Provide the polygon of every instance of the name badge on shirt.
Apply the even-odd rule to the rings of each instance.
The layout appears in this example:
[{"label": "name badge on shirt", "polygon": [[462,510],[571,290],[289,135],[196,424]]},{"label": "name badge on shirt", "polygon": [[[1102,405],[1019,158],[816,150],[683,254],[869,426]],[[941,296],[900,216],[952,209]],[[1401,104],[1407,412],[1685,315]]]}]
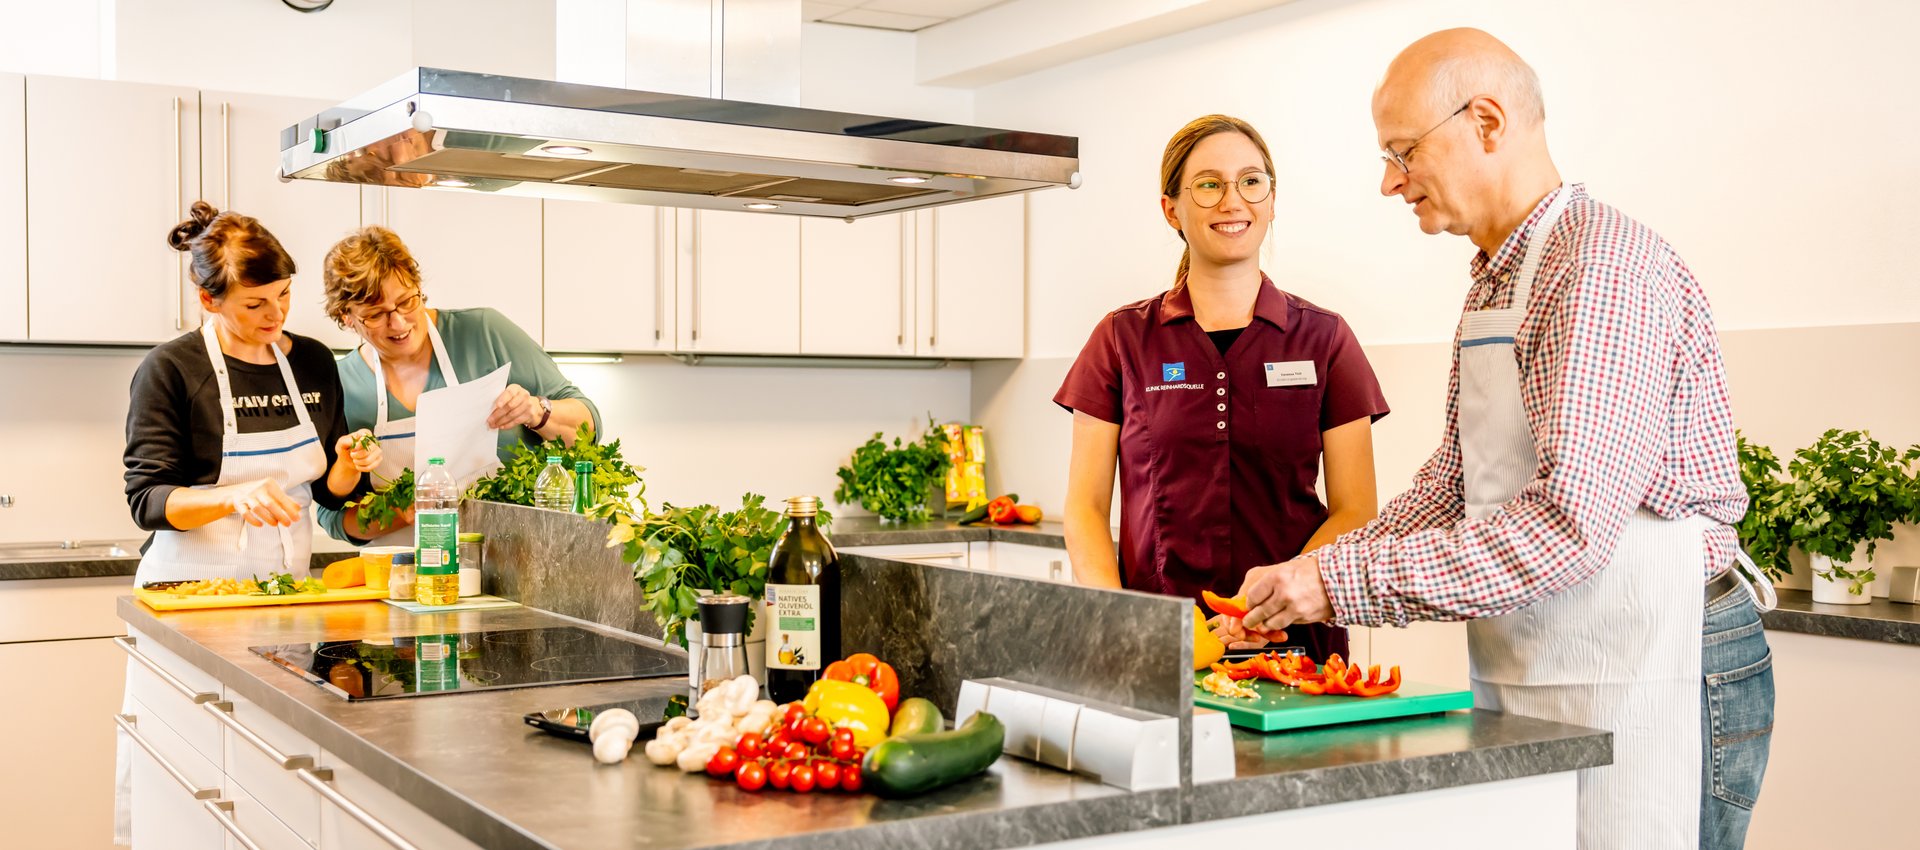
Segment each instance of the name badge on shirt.
[{"label": "name badge on shirt", "polygon": [[1299,361],[1269,362],[1264,364],[1267,387],[1313,386],[1317,383],[1317,375],[1314,360]]}]

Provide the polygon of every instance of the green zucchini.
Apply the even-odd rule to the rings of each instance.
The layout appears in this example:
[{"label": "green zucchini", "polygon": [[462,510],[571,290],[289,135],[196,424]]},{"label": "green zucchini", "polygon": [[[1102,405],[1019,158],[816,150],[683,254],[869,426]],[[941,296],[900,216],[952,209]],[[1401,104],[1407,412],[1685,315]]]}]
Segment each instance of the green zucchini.
[{"label": "green zucchini", "polygon": [[890,735],[897,736],[944,731],[945,719],[939,708],[928,699],[917,697],[904,700],[900,703],[891,721]]},{"label": "green zucchini", "polygon": [[[956,521],[960,524],[969,524],[986,520],[988,513],[988,506],[991,500],[969,510]],[[1005,496],[1017,504],[1019,498],[1017,494],[1010,493]]]},{"label": "green zucchini", "polygon": [[871,749],[865,757],[862,771],[866,787],[883,797],[896,798],[913,796],[950,785],[983,772],[998,759],[1004,746],[1005,728],[991,713],[977,712],[962,726],[953,730],[891,737]]}]

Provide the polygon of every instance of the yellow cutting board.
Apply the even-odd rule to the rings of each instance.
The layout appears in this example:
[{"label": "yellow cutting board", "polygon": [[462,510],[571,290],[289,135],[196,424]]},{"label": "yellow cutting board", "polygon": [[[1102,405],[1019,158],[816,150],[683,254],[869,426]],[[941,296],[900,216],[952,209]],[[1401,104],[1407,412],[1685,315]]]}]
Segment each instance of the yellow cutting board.
[{"label": "yellow cutting board", "polygon": [[327,591],[323,593],[311,592],[275,596],[263,595],[179,596],[163,590],[134,589],[134,596],[153,609],[162,611],[339,602],[364,601],[386,599],[389,591],[361,586]]}]

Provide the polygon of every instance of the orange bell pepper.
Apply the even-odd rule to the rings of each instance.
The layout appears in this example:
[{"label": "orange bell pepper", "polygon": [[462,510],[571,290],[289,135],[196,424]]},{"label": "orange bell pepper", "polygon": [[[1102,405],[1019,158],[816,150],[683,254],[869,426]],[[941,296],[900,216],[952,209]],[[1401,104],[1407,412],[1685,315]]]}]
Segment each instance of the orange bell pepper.
[{"label": "orange bell pepper", "polygon": [[873,655],[866,653],[859,653],[829,664],[822,674],[825,679],[849,682],[867,687],[879,696],[890,714],[897,709],[899,698],[899,681],[893,668]]},{"label": "orange bell pepper", "polygon": [[[1391,666],[1389,676],[1383,681],[1370,681],[1355,690],[1353,695],[1364,698],[1381,696],[1397,691],[1401,683],[1399,665]],[[1378,668],[1374,668],[1376,673]]]},{"label": "orange bell pepper", "polygon": [[1243,595],[1230,598],[1222,597],[1210,591],[1203,591],[1203,601],[1207,607],[1219,614],[1238,619],[1243,619],[1248,612],[1247,601]]},{"label": "orange bell pepper", "polygon": [[1260,674],[1254,668],[1240,664],[1225,664],[1216,662],[1209,668],[1214,672],[1223,674],[1236,681],[1254,678]]}]

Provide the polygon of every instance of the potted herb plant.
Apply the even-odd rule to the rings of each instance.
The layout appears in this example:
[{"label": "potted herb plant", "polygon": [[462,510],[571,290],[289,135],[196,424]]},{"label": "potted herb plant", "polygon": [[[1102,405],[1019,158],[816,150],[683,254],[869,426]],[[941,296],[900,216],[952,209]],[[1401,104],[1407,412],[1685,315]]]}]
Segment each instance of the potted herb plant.
[{"label": "potted herb plant", "polygon": [[1792,548],[1791,522],[1783,513],[1783,507],[1792,489],[1792,484],[1781,477],[1782,465],[1769,447],[1748,441],[1743,434],[1736,432],[1740,475],[1749,499],[1748,511],[1735,526],[1741,547],[1765,573],[1768,579],[1776,582],[1792,571],[1790,552]]},{"label": "potted herb plant", "polygon": [[[731,593],[763,600],[771,550],[786,525],[780,512],[765,506],[765,497],[747,492],[736,510],[723,511],[709,504],[683,508],[663,503],[662,509],[639,518],[616,511],[611,517],[614,527],[608,537],[608,546],[623,546],[626,559],[633,563],[634,580],[642,585],[643,604],[663,627],[665,640],[685,646],[697,638],[697,599],[707,593]],[[750,610],[747,651],[750,667],[756,677],[764,680],[765,626]],[[831,519],[822,513],[823,526]]]},{"label": "potted herb plant", "polygon": [[1869,586],[1877,576],[1871,564],[1877,542],[1892,539],[1895,525],[1913,520],[1920,495],[1914,480],[1913,463],[1920,453],[1910,449],[1904,454],[1871,438],[1865,431],[1828,430],[1816,443],[1797,451],[1787,466],[1793,480],[1778,509],[1793,542],[1809,555],[1815,602],[1864,605],[1872,600]]},{"label": "potted herb plant", "polygon": [[916,442],[905,442],[897,436],[889,447],[878,432],[864,444],[854,450],[850,462],[836,471],[841,482],[834,492],[834,499],[841,504],[857,504],[888,522],[922,521],[930,517],[929,505],[935,492],[944,486],[946,474],[951,464],[945,434],[929,417],[928,430]]}]

